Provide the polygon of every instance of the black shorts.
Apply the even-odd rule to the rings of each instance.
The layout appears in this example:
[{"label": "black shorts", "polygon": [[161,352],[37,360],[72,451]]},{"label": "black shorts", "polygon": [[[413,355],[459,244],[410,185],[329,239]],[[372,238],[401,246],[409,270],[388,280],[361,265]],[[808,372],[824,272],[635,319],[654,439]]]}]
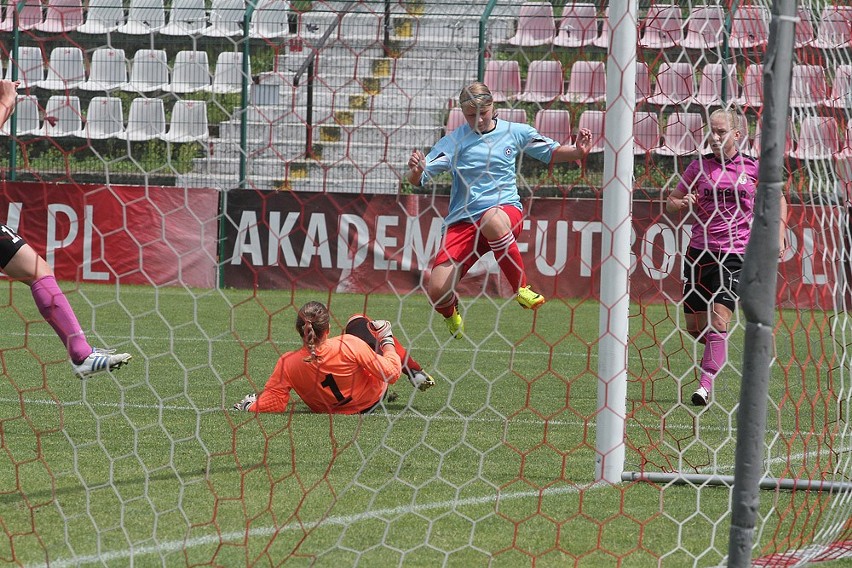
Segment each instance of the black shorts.
[{"label": "black shorts", "polygon": [[378,354],[382,354],[382,350],[379,346],[378,340],[376,338],[370,331],[368,327],[369,319],[363,316],[359,317],[353,315],[348,322],[344,331],[345,334],[353,335],[359,338],[366,343]]},{"label": "black shorts", "polygon": [[743,259],[742,255],[734,253],[724,253],[688,248],[684,260],[684,270],[683,307],[685,313],[707,312],[711,311],[713,303],[721,304],[734,312],[738,299],[738,288]]},{"label": "black shorts", "polygon": [[24,239],[5,225],[0,224],[0,268],[5,268],[6,266],[18,252],[26,243]]}]

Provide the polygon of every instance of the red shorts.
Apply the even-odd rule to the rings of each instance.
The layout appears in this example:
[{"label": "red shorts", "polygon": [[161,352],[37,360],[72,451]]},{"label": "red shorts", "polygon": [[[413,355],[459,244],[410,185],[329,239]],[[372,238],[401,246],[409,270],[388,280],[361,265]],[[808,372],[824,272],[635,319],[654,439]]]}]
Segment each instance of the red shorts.
[{"label": "red shorts", "polygon": [[[462,266],[462,275],[466,273],[476,262],[480,257],[491,251],[488,240],[479,232],[479,222],[458,222],[447,227],[441,247],[432,262],[432,269],[450,260]],[[500,205],[499,208],[503,210],[509,217],[513,235],[518,238],[522,229],[523,212],[513,205]]]}]

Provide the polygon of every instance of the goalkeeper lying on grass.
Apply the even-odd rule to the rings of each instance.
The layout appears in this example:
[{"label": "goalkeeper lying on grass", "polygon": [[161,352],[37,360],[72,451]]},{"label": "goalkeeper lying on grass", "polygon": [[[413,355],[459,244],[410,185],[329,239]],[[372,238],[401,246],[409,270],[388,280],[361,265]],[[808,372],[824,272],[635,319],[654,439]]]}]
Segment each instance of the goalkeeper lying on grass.
[{"label": "goalkeeper lying on grass", "polygon": [[393,337],[390,322],[382,320],[372,321],[362,315],[354,315],[348,320],[344,335],[329,337],[330,312],[321,302],[311,301],[299,310],[295,327],[304,342],[302,348],[281,356],[262,393],[248,395],[233,406],[235,410],[259,412],[285,412],[292,388],[314,412],[348,414],[367,413],[375,409],[388,394],[388,385],[395,383],[401,373],[405,373],[414,387],[424,391],[433,386],[435,382],[407,353],[400,343]]}]

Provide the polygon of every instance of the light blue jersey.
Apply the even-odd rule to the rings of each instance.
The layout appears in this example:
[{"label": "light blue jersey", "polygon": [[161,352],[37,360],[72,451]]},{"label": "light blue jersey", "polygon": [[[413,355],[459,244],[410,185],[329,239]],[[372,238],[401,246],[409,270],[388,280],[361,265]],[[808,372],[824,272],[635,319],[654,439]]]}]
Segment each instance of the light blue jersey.
[{"label": "light blue jersey", "polygon": [[516,165],[521,152],[531,157],[546,163],[550,162],[553,150],[559,147],[558,143],[540,134],[532,126],[497,119],[494,130],[480,135],[464,124],[439,140],[426,157],[426,165],[421,180],[421,186],[438,174],[448,171],[452,173],[452,184],[448,214],[445,218],[445,226],[461,221],[476,222],[488,209],[500,205],[512,205],[522,210],[516,179]]}]

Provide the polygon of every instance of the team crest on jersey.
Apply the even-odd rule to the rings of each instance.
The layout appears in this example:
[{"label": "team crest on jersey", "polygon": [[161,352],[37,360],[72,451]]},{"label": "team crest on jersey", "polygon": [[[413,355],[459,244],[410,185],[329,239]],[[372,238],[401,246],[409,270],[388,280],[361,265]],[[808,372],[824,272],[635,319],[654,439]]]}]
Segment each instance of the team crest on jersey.
[{"label": "team crest on jersey", "polygon": [[737,181],[737,185],[745,185],[749,183],[750,179],[746,173],[742,172],[739,177]]},{"label": "team crest on jersey", "polygon": [[507,157],[511,156],[513,152],[511,147],[509,146],[507,146],[504,151],[504,152]]}]

